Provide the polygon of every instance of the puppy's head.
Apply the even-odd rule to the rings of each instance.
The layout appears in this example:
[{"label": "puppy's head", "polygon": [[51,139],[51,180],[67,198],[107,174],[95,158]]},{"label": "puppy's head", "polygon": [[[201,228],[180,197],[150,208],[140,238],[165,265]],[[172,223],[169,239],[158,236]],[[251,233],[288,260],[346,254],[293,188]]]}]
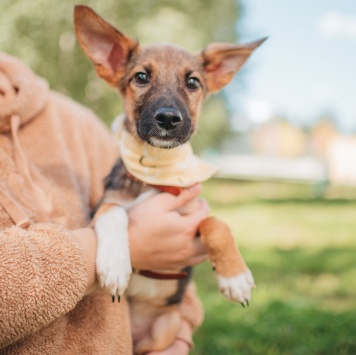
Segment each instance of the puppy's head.
[{"label": "puppy's head", "polygon": [[197,121],[202,101],[209,93],[217,92],[228,83],[250,55],[265,39],[242,45],[236,45],[220,43],[210,45],[198,54],[192,54],[178,47],[169,45],[155,45],[142,48],[139,44],[117,30],[88,7],[79,4],[75,9],[75,28],[79,43],[86,54],[93,62],[99,75],[111,85],[117,87],[124,99],[124,105],[126,117],[126,127],[130,133],[156,147],[165,148],[173,148],[188,141],[197,128]]}]

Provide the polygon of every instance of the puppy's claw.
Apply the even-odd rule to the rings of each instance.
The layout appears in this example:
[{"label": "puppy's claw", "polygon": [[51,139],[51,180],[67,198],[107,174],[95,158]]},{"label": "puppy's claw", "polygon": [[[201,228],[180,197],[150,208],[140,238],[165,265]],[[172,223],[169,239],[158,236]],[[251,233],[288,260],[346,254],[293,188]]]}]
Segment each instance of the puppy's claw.
[{"label": "puppy's claw", "polygon": [[249,307],[249,300],[247,299],[245,299],[244,302],[240,302],[241,305],[244,309],[246,306]]},{"label": "puppy's claw", "polygon": [[212,271],[216,272],[214,271],[216,270],[215,266],[212,266]]},{"label": "puppy's claw", "polygon": [[115,301],[115,296],[113,294],[112,299],[113,304]]},{"label": "puppy's claw", "polygon": [[120,303],[121,297],[119,294],[118,296],[117,300],[118,298],[118,303]]},{"label": "puppy's claw", "polygon": [[248,271],[238,275],[238,276],[227,277],[217,274],[218,283],[220,291],[224,294],[227,299],[230,299],[242,305],[242,307],[249,306],[249,302],[252,285],[254,284],[252,275],[250,271]]},{"label": "puppy's claw", "polygon": [[[97,274],[100,282],[107,290],[112,297],[112,302],[121,302],[117,295],[123,295],[128,285],[132,271],[132,268],[130,260],[129,239],[127,234],[128,218],[126,211],[120,207],[112,207],[107,211],[99,215],[95,225],[95,230],[97,235],[98,241],[96,264]],[[120,238],[116,238],[119,230]],[[114,251],[120,251],[119,255]]]}]

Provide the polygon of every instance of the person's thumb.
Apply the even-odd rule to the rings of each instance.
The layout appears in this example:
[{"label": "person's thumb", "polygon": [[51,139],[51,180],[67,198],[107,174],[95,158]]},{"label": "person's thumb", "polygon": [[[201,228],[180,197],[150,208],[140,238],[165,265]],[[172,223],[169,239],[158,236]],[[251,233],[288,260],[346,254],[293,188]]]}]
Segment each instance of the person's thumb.
[{"label": "person's thumb", "polygon": [[191,187],[182,189],[179,195],[175,196],[171,194],[165,193],[160,194],[159,198],[160,196],[161,201],[167,209],[171,210],[175,210],[180,208],[196,198],[199,194],[201,190],[201,184],[196,184]]}]

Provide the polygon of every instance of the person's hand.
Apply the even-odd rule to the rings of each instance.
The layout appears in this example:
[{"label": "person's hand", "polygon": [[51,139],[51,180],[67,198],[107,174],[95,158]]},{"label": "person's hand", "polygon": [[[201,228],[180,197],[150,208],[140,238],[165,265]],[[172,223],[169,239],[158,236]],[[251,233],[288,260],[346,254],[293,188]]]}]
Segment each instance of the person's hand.
[{"label": "person's hand", "polygon": [[199,184],[188,189],[184,189],[178,197],[167,193],[161,193],[145,200],[129,211],[129,230],[131,263],[133,267],[141,269],[168,270],[180,270],[186,266],[195,265],[204,261],[207,259],[206,251],[199,238],[196,237],[197,229],[202,220],[208,217],[209,211],[208,205],[205,201],[201,200],[196,204],[196,208],[183,215],[177,211],[179,209],[192,202],[198,195],[201,189],[201,185]]},{"label": "person's hand", "polygon": [[190,347],[186,342],[179,340],[181,339],[176,339],[170,347],[164,350],[160,351],[156,351],[147,353],[147,355],[185,355],[189,354],[190,348]]},{"label": "person's hand", "polygon": [[183,320],[181,326],[175,339],[171,345],[167,348],[163,350],[159,351],[153,351],[146,354],[148,355],[184,355],[188,354],[193,347],[193,343],[191,338],[192,336],[192,330],[191,326],[187,321]]}]

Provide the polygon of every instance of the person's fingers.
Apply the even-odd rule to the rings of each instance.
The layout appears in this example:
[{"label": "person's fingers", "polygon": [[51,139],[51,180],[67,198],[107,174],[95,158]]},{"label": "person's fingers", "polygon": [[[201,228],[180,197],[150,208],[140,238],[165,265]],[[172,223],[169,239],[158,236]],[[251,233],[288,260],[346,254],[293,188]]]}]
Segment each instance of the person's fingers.
[{"label": "person's fingers", "polygon": [[209,259],[208,254],[203,254],[205,255],[195,256],[190,258],[187,264],[189,266],[194,266],[202,263]]},{"label": "person's fingers", "polygon": [[207,250],[205,246],[202,243],[200,239],[201,238],[195,238],[193,242],[193,251],[189,261],[188,260],[188,265],[193,266],[197,264],[201,263],[207,260],[208,258]]},{"label": "person's fingers", "polygon": [[201,190],[201,184],[197,184],[189,188],[183,189],[182,190],[178,196],[175,196],[171,194],[167,193],[162,193],[157,196],[157,203],[162,203],[169,210],[174,210],[178,209],[183,206],[197,197]]},{"label": "person's fingers", "polygon": [[180,252],[176,252],[172,253],[169,260],[174,264],[175,268],[181,268],[185,266],[190,266],[205,261],[208,257],[206,248],[201,242],[200,238],[194,236],[194,239],[189,239],[184,242],[184,239],[180,238],[176,238],[174,242],[178,239],[180,243],[179,244],[175,244],[175,248],[171,250],[180,250]]},{"label": "person's fingers", "polygon": [[200,207],[193,212],[189,214],[182,217],[185,221],[186,225],[189,225],[193,227],[191,228],[197,229],[197,228],[201,222],[209,216],[210,211],[208,203],[203,199],[199,199]]},{"label": "person's fingers", "polygon": [[205,246],[202,243],[199,237],[197,237],[193,240],[192,249],[192,257],[197,256],[199,256],[207,254],[207,250]]},{"label": "person's fingers", "polygon": [[192,242],[192,246],[191,253],[188,259],[188,260],[185,261],[186,265],[191,266],[202,263],[208,259],[208,256],[207,251],[205,247],[201,242],[200,238],[195,238]]}]

